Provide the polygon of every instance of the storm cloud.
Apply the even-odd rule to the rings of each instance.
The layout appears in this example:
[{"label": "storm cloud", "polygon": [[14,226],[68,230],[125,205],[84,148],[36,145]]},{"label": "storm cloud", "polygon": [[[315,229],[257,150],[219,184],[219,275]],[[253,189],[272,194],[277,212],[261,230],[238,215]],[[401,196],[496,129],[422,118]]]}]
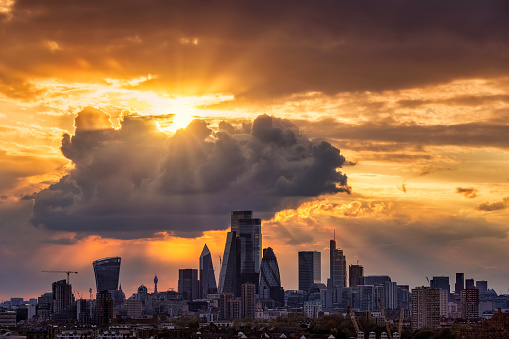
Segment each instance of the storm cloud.
[{"label": "storm cloud", "polygon": [[204,120],[196,120],[170,137],[158,131],[153,121],[157,117],[132,115],[125,116],[118,131],[110,127],[108,115],[98,110],[87,107],[77,115],[75,136],[64,135],[61,149],[64,156],[72,161],[75,167],[58,182],[34,195],[33,224],[55,230],[77,232],[79,236],[91,234],[120,238],[151,237],[157,232],[166,232],[180,236],[196,236],[206,230],[226,228],[230,210],[249,209],[268,217],[284,208],[293,207],[310,197],[350,191],[346,176],[337,170],[346,162],[337,148],[326,142],[313,142],[300,133],[297,127],[287,120],[261,115],[254,120],[249,134],[241,132],[242,128],[232,135],[225,128],[215,133]]}]

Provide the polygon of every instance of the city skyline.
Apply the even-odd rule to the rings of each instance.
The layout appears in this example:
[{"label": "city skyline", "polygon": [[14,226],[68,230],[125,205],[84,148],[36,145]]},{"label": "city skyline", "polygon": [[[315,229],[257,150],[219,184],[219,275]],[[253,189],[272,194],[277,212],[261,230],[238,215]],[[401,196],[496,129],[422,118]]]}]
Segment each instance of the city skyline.
[{"label": "city skyline", "polygon": [[231,220],[230,212],[252,210],[262,225],[263,238],[251,263],[260,261],[262,248],[272,248],[277,258],[284,289],[298,289],[298,251],[320,251],[322,283],[329,277],[329,245],[334,233],[348,265],[361,264],[365,275],[385,275],[413,287],[427,285],[427,276],[449,276],[452,290],[457,272],[464,272],[464,278],[485,281],[499,293],[508,293],[509,219],[509,54],[507,4],[502,1],[400,1],[376,2],[326,1],[321,4],[285,0],[277,5],[254,1],[217,3],[186,1],[117,2],[0,0],[0,253],[0,301],[19,296],[36,297],[49,290],[52,283],[67,277],[41,271],[76,271],[70,278],[73,288],[85,296],[95,284],[91,261],[107,257],[122,257],[119,282],[128,293],[143,284],[151,290],[156,273],[160,292],[177,286],[179,268],[197,268],[201,249],[207,244],[219,284],[219,266]]}]

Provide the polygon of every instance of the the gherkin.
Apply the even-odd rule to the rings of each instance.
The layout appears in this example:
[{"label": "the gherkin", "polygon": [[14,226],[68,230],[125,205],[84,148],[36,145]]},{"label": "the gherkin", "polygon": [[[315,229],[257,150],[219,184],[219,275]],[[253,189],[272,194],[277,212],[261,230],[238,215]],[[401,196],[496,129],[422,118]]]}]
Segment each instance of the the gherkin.
[{"label": "the gherkin", "polygon": [[281,286],[280,274],[277,259],[271,247],[269,247],[263,250],[263,257],[261,262],[260,271],[259,294],[261,299],[271,299],[277,302],[284,300],[284,295]]}]

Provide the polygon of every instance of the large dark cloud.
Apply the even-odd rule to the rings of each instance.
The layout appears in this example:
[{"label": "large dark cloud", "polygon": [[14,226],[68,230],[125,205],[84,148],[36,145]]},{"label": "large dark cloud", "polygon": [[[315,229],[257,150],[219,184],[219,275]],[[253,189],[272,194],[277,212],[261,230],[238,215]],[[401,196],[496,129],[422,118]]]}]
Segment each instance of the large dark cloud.
[{"label": "large dark cloud", "polygon": [[474,1],[375,1],[352,2],[344,0],[312,2],[306,1],[280,1],[276,3],[253,1],[223,1],[219,3],[199,1],[109,1],[100,4],[84,0],[68,2],[56,1],[17,0],[10,15],[12,20],[0,21],[0,37],[4,47],[0,53],[0,60],[5,67],[21,74],[75,79],[79,74],[86,79],[91,75],[122,77],[151,73],[161,76],[151,84],[161,82],[169,92],[232,92],[238,96],[262,97],[313,90],[328,93],[405,88],[469,77],[488,77],[508,74],[509,26],[507,19],[509,5],[503,0]]},{"label": "large dark cloud", "polygon": [[77,117],[75,135],[64,135],[61,148],[63,155],[74,162],[75,168],[58,182],[35,195],[33,224],[56,230],[76,231],[79,235],[90,234],[127,238],[152,236],[155,232],[164,231],[182,236],[194,236],[205,230],[226,228],[230,210],[249,209],[256,211],[258,215],[270,217],[274,212],[297,204],[308,197],[350,191],[346,176],[337,170],[346,162],[339,150],[326,142],[312,143],[289,121],[264,115],[255,119],[249,134],[241,133],[242,128],[232,130],[239,133],[231,134],[223,130],[214,133],[204,120],[196,120],[170,138],[156,130],[153,120],[162,118],[132,115],[126,116],[119,130],[108,127],[108,116],[103,112],[86,107]]}]

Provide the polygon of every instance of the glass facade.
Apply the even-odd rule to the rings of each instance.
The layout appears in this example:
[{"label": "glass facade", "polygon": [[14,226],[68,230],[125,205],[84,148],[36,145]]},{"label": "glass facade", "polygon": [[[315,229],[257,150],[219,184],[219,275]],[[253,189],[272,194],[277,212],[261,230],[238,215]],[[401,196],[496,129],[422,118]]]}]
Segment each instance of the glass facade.
[{"label": "glass facade", "polygon": [[321,253],[316,251],[302,251],[298,253],[298,266],[299,286],[299,290],[306,291],[307,293],[312,284],[321,282]]},{"label": "glass facade", "polygon": [[271,288],[276,287],[281,287],[280,274],[277,259],[272,249],[270,247],[263,250],[263,256],[260,268],[260,277],[259,290],[260,298],[265,299],[274,299],[270,294]]},{"label": "glass facade", "polygon": [[199,279],[200,285],[200,298],[206,298],[209,293],[217,293],[217,287],[211,255],[206,243],[199,258],[199,263],[200,275]]},{"label": "glass facade", "polygon": [[119,257],[111,257],[97,260],[93,262],[93,266],[95,275],[97,292],[106,291],[117,290],[119,283],[119,274],[120,270],[121,258]]}]

